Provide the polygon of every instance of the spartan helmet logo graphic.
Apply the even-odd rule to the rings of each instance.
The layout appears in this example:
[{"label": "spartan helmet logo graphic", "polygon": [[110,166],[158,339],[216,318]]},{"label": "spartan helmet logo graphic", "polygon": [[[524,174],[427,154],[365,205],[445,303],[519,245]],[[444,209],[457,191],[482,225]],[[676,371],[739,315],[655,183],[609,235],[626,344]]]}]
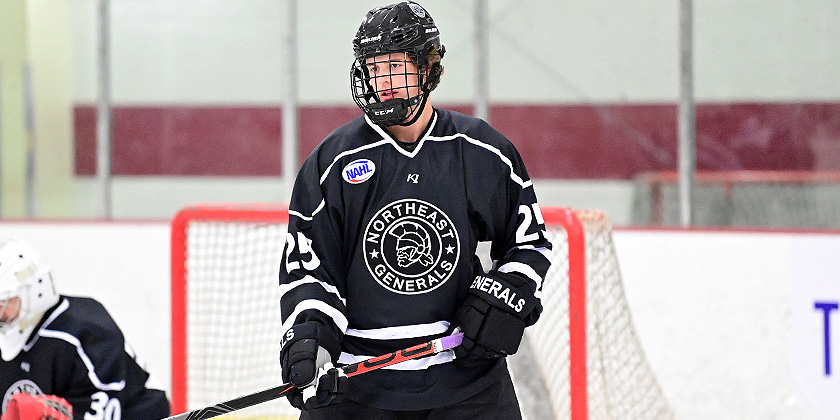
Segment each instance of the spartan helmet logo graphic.
[{"label": "spartan helmet logo graphic", "polygon": [[411,266],[413,264],[418,263],[425,267],[427,267],[434,263],[434,258],[431,254],[431,240],[428,233],[424,228],[417,223],[412,221],[404,221],[397,224],[390,230],[389,234],[396,237],[396,254],[399,266],[403,268]]},{"label": "spartan helmet logo graphic", "polygon": [[458,266],[461,246],[457,230],[451,220],[445,212],[431,203],[415,199],[402,199],[390,203],[380,208],[373,216],[366,227],[362,240],[362,247],[365,263],[370,274],[381,286],[394,293],[413,295],[431,292],[447,282],[452,276]]}]

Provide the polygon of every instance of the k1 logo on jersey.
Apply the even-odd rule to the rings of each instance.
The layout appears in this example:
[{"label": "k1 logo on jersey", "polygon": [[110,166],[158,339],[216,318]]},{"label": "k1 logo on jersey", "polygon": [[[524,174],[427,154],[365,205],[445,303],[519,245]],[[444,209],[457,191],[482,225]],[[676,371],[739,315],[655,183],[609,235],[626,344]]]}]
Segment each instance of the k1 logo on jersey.
[{"label": "k1 logo on jersey", "polygon": [[355,184],[361,183],[371,178],[375,171],[375,165],[372,161],[365,159],[358,159],[345,166],[342,172],[343,179],[348,183]]},{"label": "k1 logo on jersey", "polygon": [[432,291],[447,281],[454,271],[460,254],[460,246],[458,234],[448,216],[432,204],[417,199],[405,199],[396,201],[380,209],[371,220],[365,229],[363,248],[367,267],[372,276],[385,288],[399,294],[419,294]]}]

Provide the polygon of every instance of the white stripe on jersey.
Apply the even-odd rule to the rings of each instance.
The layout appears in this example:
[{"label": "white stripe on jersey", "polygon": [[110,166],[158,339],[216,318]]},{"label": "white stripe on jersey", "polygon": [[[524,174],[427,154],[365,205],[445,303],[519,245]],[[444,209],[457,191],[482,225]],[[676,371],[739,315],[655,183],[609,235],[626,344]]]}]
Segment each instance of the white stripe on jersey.
[{"label": "white stripe on jersey", "polygon": [[507,273],[514,272],[524,275],[535,283],[536,283],[536,292],[534,296],[541,297],[537,295],[541,290],[543,280],[530,265],[519,262],[509,262],[498,268],[499,272]]},{"label": "white stripe on jersey", "polygon": [[[333,167],[340,158],[365,150],[377,147],[384,144],[391,144],[399,152],[408,157],[414,157],[422,148],[426,140],[433,141],[450,141],[460,137],[471,143],[487,150],[497,155],[502,162],[510,168],[510,178],[524,189],[534,186],[531,180],[524,180],[514,172],[512,162],[497,148],[488,144],[472,138],[462,133],[443,137],[434,137],[430,135],[436,123],[438,115],[434,112],[432,122],[424,135],[418,140],[419,144],[412,151],[408,151],[396,144],[392,137],[387,134],[380,126],[374,123],[365,115],[365,119],[368,125],[384,138],[379,141],[357,148],[345,151],[337,155],[326,169],[319,179],[321,185],[327,178]],[[297,211],[289,209],[289,214],[303,219],[309,222],[324,206],[326,202],[322,199],[318,206],[309,217]]]},{"label": "white stripe on jersey", "polygon": [[329,316],[340,330],[342,333],[347,330],[348,321],[344,315],[337,309],[322,301],[314,299],[308,299],[302,301],[297,304],[292,312],[283,323],[281,329],[284,332],[290,329],[295,323],[295,319],[302,311],[312,309],[317,310]]},{"label": "white stripe on jersey", "polygon": [[551,260],[551,250],[545,247],[536,247],[533,245],[520,245],[513,248],[519,250],[533,250],[538,252],[544,256],[547,260]]},{"label": "white stripe on jersey", "polygon": [[307,221],[311,221],[316,214],[321,210],[322,210],[325,205],[325,201],[322,199],[318,206],[312,213],[310,216],[305,216],[302,214],[296,211],[289,209],[288,212],[290,216],[296,216]]},{"label": "white stripe on jersey", "polygon": [[460,133],[458,134],[442,137],[427,137],[431,141],[450,141],[460,137],[464,139],[468,142],[485,149],[497,155],[503,163],[510,168],[510,178],[522,188],[524,189],[532,186],[533,185],[531,180],[524,180],[514,172],[512,162],[497,148],[488,144],[472,138],[464,134]]},{"label": "white stripe on jersey", "polygon": [[80,341],[74,336],[65,332],[43,329],[39,333],[40,336],[45,337],[49,337],[59,339],[67,342],[75,346],[78,354],[80,358],[88,370],[88,376],[94,386],[98,389],[104,391],[120,391],[124,389],[125,385],[125,380],[111,383],[103,383],[96,375],[93,364],[82,347]]},{"label": "white stripe on jersey", "polygon": [[[426,140],[433,141],[449,141],[459,137],[463,138],[467,141],[494,153],[510,168],[511,175],[511,179],[518,184],[524,189],[532,186],[532,181],[529,180],[525,181],[514,172],[512,162],[497,148],[461,133],[443,137],[434,137],[430,135],[437,120],[437,112],[435,112],[432,122],[426,134],[419,140],[420,142],[414,150],[409,152],[395,144],[394,145],[399,152],[409,157],[414,157],[420,150]],[[392,143],[394,142],[392,138],[384,132],[382,128],[374,123],[365,115],[366,122],[385,139]],[[322,183],[326,176],[326,172],[322,178]],[[382,142],[376,142],[377,145]]]},{"label": "white stripe on jersey", "polygon": [[[408,157],[414,157],[422,148],[426,140],[433,141],[449,141],[454,139],[460,137],[473,144],[483,148],[493,153],[499,157],[502,162],[510,168],[510,178],[524,189],[532,186],[532,180],[524,180],[514,172],[512,162],[497,148],[488,144],[472,138],[462,133],[452,135],[443,137],[434,137],[430,135],[436,123],[438,115],[436,111],[433,115],[433,119],[427,131],[419,140],[420,143],[410,152],[395,144],[396,150]],[[394,143],[394,141],[379,125],[375,124],[365,115],[366,122],[385,139],[390,143]],[[321,183],[326,178],[327,172],[321,177]],[[382,142],[377,142],[376,146]]]},{"label": "white stripe on jersey", "polygon": [[342,297],[335,286],[329,284],[319,280],[309,275],[307,275],[301,279],[292,282],[287,284],[280,284],[280,299],[282,300],[284,294],[297,287],[304,284],[312,283],[316,283],[321,285],[324,289],[333,294],[346,306],[346,299]]},{"label": "white stripe on jersey", "polygon": [[355,149],[348,150],[341,153],[336,156],[330,164],[325,170],[320,179],[319,183],[323,184],[330,172],[332,167],[336,164],[339,159],[345,156],[349,155],[365,150],[377,147],[380,145],[387,143],[390,138],[387,138],[380,141],[362,146]]},{"label": "white stripe on jersey", "polygon": [[408,157],[412,158],[417,155],[431,132],[436,124],[438,116],[437,112],[434,112],[432,120],[429,126],[420,138],[417,145],[413,150],[409,151],[398,145],[394,139],[390,135],[385,132],[383,128],[373,122],[365,115],[365,119],[368,125],[376,131],[384,140],[393,145],[398,152]]},{"label": "white stripe on jersey", "polygon": [[[424,370],[431,366],[451,362],[454,358],[454,353],[450,350],[448,350],[429,357],[425,357],[420,359],[407,360],[396,364],[384,367],[381,369],[400,370]],[[348,353],[342,352],[339,358],[338,362],[342,364],[351,364],[363,361],[371,358],[375,356],[352,355]]]},{"label": "white stripe on jersey", "polygon": [[446,321],[439,321],[434,323],[400,326],[361,330],[357,329],[347,329],[345,335],[358,337],[377,340],[385,340],[411,338],[428,336],[443,333],[448,330],[450,323]]},{"label": "white stripe on jersey", "polygon": [[[354,154],[361,151],[378,147],[384,144],[391,144],[399,152],[409,157],[413,157],[421,149],[423,138],[419,141],[422,143],[418,145],[413,152],[409,152],[395,144],[393,139],[389,135],[385,133],[381,127],[375,124],[365,115],[366,122],[376,131],[382,136],[382,140],[353,149],[348,150],[341,153],[336,156],[320,177],[319,184],[322,184],[327,178],[333,167],[342,157]],[[318,206],[309,217],[297,211],[289,209],[289,214],[299,217],[304,220],[311,221],[316,214],[325,206],[325,201],[323,198]],[[430,133],[437,119],[437,113],[435,113],[432,121],[426,133]]]},{"label": "white stripe on jersey", "polygon": [[[62,298],[61,302],[55,310],[51,314],[49,318],[45,321],[43,323],[40,328],[45,329],[59,316],[65,312],[69,307],[69,302],[66,298]],[[23,350],[28,352],[35,344],[40,336],[40,334],[35,334],[34,338],[32,339],[24,345]]]},{"label": "white stripe on jersey", "polygon": [[149,372],[145,362],[137,356],[136,352],[130,344],[126,341],[124,341],[125,347],[126,352],[142,370],[148,374],[148,378],[144,386],[148,389],[160,390],[165,392],[166,389],[162,382],[156,379],[156,377]]}]

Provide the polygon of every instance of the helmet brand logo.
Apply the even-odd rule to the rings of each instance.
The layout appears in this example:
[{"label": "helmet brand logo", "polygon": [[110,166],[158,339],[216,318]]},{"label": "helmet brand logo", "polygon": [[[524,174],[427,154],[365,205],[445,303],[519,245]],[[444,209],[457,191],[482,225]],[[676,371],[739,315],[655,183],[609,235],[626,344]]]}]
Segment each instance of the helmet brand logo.
[{"label": "helmet brand logo", "polygon": [[375,110],[373,111],[374,115],[381,116],[389,114],[393,112],[394,112],[394,108],[390,108],[386,110]]},{"label": "helmet brand logo", "polygon": [[434,33],[438,32],[438,30],[435,26],[434,28],[427,28],[425,31],[425,33]]},{"label": "helmet brand logo", "polygon": [[381,35],[378,35],[374,37],[369,37],[361,39],[360,43],[362,43],[362,44],[371,42],[378,41],[381,39]]},{"label": "helmet brand logo", "polygon": [[423,18],[427,15],[425,11],[419,4],[413,3],[409,3],[410,8],[418,17]]}]

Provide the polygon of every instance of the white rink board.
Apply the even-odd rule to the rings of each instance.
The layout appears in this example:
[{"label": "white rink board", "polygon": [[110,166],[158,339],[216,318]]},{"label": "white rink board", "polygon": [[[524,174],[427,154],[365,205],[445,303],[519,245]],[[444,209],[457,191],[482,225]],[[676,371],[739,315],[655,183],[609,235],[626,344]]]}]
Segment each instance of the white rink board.
[{"label": "white rink board", "polygon": [[[810,247],[827,250],[824,255],[840,255],[840,232],[830,234],[717,232],[694,232],[651,230],[618,230],[614,237],[628,300],[642,345],[665,393],[680,420],[773,418],[781,420],[833,418],[818,416],[807,399],[797,389],[793,378],[795,337],[804,333],[806,338],[797,340],[809,353],[820,355],[822,327],[819,323],[809,331],[792,329],[791,318],[805,317],[807,322],[820,321],[821,313],[808,306],[810,289],[797,287],[804,284],[802,271],[793,266],[796,261],[812,264],[811,272],[836,274],[819,284],[827,284],[824,299],[840,301],[840,284],[833,260],[810,253],[793,252]],[[53,267],[59,289],[65,294],[88,295],[100,300],[119,323],[127,337],[155,375],[169,387],[170,375],[170,322],[169,223],[160,222],[0,222],[0,236],[16,236],[31,242]],[[794,295],[806,302],[805,309],[793,310],[791,304]],[[840,313],[832,312],[834,331],[840,330]],[[836,381],[840,370],[838,363],[828,381]],[[840,344],[832,346],[838,356]]]},{"label": "white rink board", "polygon": [[[821,313],[814,310],[815,289],[802,281],[802,272],[809,271],[834,274],[833,290],[825,297],[840,301],[840,278],[837,270],[829,271],[840,253],[840,233],[829,234],[691,232],[629,230],[615,232],[615,241],[629,303],[640,338],[665,394],[680,420],[724,419],[840,419],[836,392],[830,404],[836,408],[833,412],[823,409],[821,418],[809,388],[831,386],[794,380],[793,361],[802,359],[805,352],[819,356],[823,347]],[[808,261],[811,267],[796,266],[804,259],[796,257],[807,247],[830,250],[835,259],[813,258]],[[820,381],[820,365],[812,363],[808,378]],[[793,304],[793,294],[810,304]],[[835,390],[840,379],[836,372],[831,379]],[[792,323],[797,317],[806,319],[805,323]],[[834,312],[834,323],[840,322],[840,315]]]}]

